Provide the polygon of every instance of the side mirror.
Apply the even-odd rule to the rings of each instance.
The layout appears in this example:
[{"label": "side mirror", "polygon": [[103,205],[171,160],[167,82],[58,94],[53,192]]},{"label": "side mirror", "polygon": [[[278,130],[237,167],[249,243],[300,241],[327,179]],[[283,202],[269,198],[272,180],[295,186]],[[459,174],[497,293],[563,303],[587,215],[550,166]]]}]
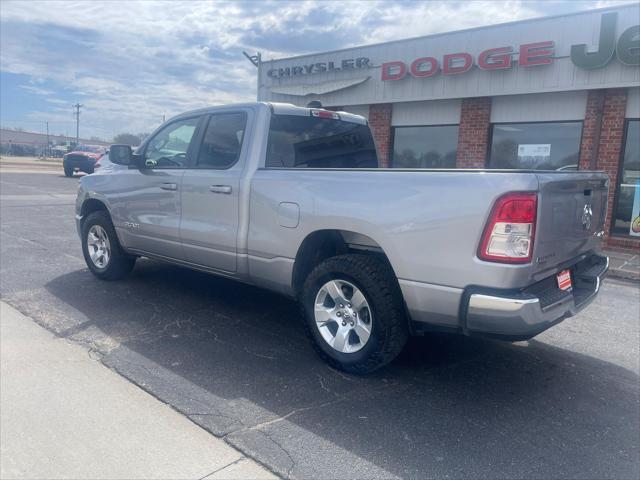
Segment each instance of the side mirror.
[{"label": "side mirror", "polygon": [[133,155],[131,146],[122,144],[117,144],[109,146],[109,160],[115,164],[124,165],[130,165],[133,163],[132,159]]}]

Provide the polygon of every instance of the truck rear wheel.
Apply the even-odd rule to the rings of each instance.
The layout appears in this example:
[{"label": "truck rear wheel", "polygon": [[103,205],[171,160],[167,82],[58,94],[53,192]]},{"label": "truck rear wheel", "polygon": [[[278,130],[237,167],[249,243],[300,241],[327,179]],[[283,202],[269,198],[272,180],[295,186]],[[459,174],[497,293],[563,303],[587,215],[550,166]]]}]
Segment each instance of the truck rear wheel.
[{"label": "truck rear wheel", "polygon": [[401,292],[394,274],[386,263],[372,255],[347,254],[330,258],[318,265],[308,276],[303,286],[302,301],[306,331],[320,357],[333,367],[352,373],[367,373],[379,368],[393,360],[402,350],[408,337],[408,325]]},{"label": "truck rear wheel", "polygon": [[108,213],[101,210],[89,214],[82,224],[82,249],[86,264],[93,274],[101,280],[118,280],[128,275],[135,265],[136,258],[125,253],[119,243],[112,222]]}]

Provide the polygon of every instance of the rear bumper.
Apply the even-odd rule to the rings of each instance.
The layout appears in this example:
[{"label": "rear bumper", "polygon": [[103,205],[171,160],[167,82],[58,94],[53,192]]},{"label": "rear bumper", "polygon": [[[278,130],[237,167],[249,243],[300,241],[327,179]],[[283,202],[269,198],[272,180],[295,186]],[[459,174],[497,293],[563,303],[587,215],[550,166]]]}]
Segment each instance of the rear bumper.
[{"label": "rear bumper", "polygon": [[565,319],[576,314],[594,300],[599,291],[601,283],[608,271],[609,259],[603,256],[593,255],[571,267],[573,289],[570,293],[557,289],[555,275],[519,292],[502,292],[483,289],[472,289],[468,292],[465,315],[465,328],[468,333],[494,336],[512,340],[527,339],[536,335]]},{"label": "rear bumper", "polygon": [[88,157],[83,158],[67,159],[63,159],[63,168],[68,168],[85,172],[93,171],[97,161]]}]

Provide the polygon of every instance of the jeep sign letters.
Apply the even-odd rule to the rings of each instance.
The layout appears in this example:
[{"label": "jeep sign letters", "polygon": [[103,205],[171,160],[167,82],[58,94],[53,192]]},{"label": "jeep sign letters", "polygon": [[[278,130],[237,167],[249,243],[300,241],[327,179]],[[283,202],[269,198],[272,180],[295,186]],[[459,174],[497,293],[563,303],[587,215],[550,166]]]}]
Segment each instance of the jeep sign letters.
[{"label": "jeep sign letters", "polygon": [[[480,53],[476,64],[471,54],[465,52],[446,54],[440,59],[428,56],[416,59],[408,65],[402,61],[390,61],[382,64],[381,81],[401,80],[408,74],[416,78],[431,77],[440,72],[444,75],[460,74],[470,70],[475,63],[480,70],[498,70],[511,68],[514,62],[513,55],[518,52],[517,64],[521,67],[551,64],[554,60],[554,41],[544,41],[521,45],[516,53],[511,46],[486,49]],[[571,47],[571,61],[578,67],[585,69],[593,69],[605,67],[616,54],[621,63],[628,65],[640,65],[640,25],[633,26],[623,31],[616,44],[616,32],[617,12],[603,14],[601,20],[598,51],[588,52],[586,44],[575,45]]]}]

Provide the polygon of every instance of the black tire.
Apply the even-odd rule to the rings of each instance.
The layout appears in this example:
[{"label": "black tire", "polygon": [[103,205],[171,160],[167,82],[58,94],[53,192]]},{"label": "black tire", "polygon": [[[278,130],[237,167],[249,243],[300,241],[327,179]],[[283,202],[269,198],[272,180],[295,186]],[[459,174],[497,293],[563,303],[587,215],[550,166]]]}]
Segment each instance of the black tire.
[{"label": "black tire", "polygon": [[72,177],[74,173],[74,168],[64,167],[64,173],[66,177]]},{"label": "black tire", "polygon": [[[118,280],[127,276],[131,271],[135,265],[136,257],[127,254],[123,250],[118,241],[117,236],[108,212],[102,210],[91,213],[84,220],[82,224],[82,248],[85,261],[91,272],[97,277],[102,280]],[[105,231],[109,241],[110,249],[110,257],[103,269],[99,267],[91,260],[87,238],[90,230],[93,225],[98,225]]]},{"label": "black tire", "polygon": [[[309,274],[302,289],[301,300],[304,313],[304,323],[306,332],[319,356],[333,367],[350,373],[363,374],[373,371],[392,361],[402,350],[409,336],[408,322],[399,285],[391,268],[383,260],[371,255],[347,254],[330,258],[321,263]],[[330,280],[344,280],[353,284],[363,293],[370,307],[372,315],[371,333],[366,345],[354,353],[343,353],[330,346],[323,338],[317,326],[314,315],[314,307],[316,296],[324,284]]]}]

